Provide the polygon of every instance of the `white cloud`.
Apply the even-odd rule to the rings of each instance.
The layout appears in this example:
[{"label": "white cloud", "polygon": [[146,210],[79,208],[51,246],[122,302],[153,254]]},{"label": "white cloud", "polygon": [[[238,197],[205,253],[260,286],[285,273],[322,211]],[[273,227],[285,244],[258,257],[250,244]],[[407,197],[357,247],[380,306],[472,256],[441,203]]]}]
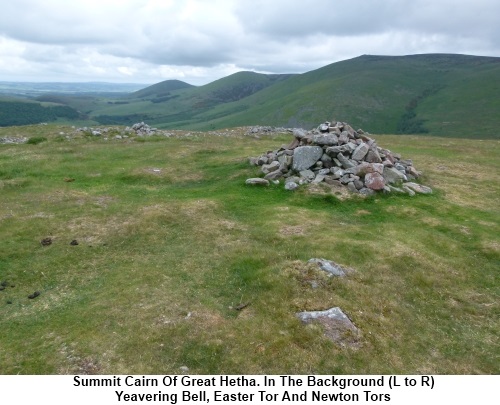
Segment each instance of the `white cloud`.
[{"label": "white cloud", "polygon": [[178,79],[199,85],[239,70],[253,70],[278,73],[303,72],[340,60],[364,54],[379,54],[390,55],[435,52],[500,56],[500,29],[496,20],[500,12],[500,3],[496,0],[463,0],[459,2],[448,0],[310,0],[306,2],[291,2],[287,0],[74,0],[15,0],[0,0],[0,80],[85,80],[151,82],[169,79]]}]

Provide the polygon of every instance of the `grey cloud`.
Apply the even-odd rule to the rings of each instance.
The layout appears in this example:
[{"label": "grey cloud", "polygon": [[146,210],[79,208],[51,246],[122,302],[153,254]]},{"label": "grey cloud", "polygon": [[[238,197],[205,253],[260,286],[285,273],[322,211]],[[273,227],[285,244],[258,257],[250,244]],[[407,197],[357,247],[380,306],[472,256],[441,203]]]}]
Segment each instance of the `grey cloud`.
[{"label": "grey cloud", "polygon": [[270,2],[263,0],[241,0],[236,8],[236,14],[245,30],[273,40],[295,38],[299,40],[305,37],[319,34],[340,37],[360,36],[394,31],[420,33],[421,35],[478,36],[487,39],[500,38],[500,30],[496,21],[500,12],[500,2],[493,0],[463,0],[459,2],[450,0],[415,0],[411,1],[391,0],[312,0],[296,3],[292,7],[286,0],[277,0]]},{"label": "grey cloud", "polygon": [[[43,0],[4,0],[0,17],[0,53],[2,38],[20,41],[25,51],[16,53],[18,66],[34,64],[42,70],[53,69],[87,75],[98,74],[103,77],[127,66],[137,74],[131,80],[161,72],[191,71],[188,67],[198,68],[212,77],[229,66],[251,70],[280,73],[292,73],[308,71],[336,61],[364,54],[403,54],[433,52],[444,52],[500,55],[500,28],[496,20],[500,14],[500,2],[496,0],[366,0],[312,0],[297,2],[286,0],[194,0],[190,1],[116,0]],[[153,70],[167,65],[173,69]]]}]

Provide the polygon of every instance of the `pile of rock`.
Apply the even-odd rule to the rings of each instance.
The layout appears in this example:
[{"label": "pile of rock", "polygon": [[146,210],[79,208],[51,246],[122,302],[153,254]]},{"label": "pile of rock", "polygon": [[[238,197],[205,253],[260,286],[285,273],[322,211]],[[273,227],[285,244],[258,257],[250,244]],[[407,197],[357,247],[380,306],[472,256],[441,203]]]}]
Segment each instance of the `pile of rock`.
[{"label": "pile of rock", "polygon": [[156,134],[157,130],[157,128],[153,128],[143,122],[142,122],[134,124],[132,127],[128,127],[124,130],[127,132],[134,132],[138,136],[150,136]]},{"label": "pile of rock", "polygon": [[248,128],[245,134],[248,135],[267,135],[281,133],[289,131],[291,133],[292,129],[280,127],[264,126],[254,126],[249,128]]},{"label": "pile of rock", "polygon": [[0,140],[0,144],[19,144],[26,143],[28,140],[28,138],[24,137],[1,137]]},{"label": "pile of rock", "polygon": [[[76,128],[77,133],[78,132],[82,132],[88,135],[98,136],[98,137],[109,132],[111,128],[98,128],[86,127]],[[64,133],[60,133],[60,135],[64,135]]]},{"label": "pile of rock", "polygon": [[411,159],[402,159],[400,155],[378,146],[375,140],[371,138],[362,129],[354,130],[349,124],[342,122],[331,123],[327,121],[311,132],[300,129],[293,129],[294,140],[289,144],[273,151],[269,151],[261,156],[250,158],[250,164],[260,166],[265,178],[255,178],[247,180],[247,184],[260,184],[264,185],[284,179],[286,190],[294,190],[300,185],[309,183],[316,184],[323,182],[333,186],[346,186],[351,192],[369,195],[379,191],[407,193],[411,195],[418,193],[432,193],[431,188],[412,182],[422,174],[413,165]]}]

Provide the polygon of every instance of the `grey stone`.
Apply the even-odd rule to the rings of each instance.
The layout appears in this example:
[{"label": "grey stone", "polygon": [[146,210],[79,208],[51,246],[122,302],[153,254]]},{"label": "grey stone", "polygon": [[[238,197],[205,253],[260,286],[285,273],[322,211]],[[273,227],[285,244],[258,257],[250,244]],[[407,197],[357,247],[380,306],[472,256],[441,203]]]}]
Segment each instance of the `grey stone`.
[{"label": "grey stone", "polygon": [[375,194],[375,191],[365,187],[364,187],[359,190],[359,193],[363,195],[368,196]]},{"label": "grey stone", "polygon": [[332,158],[328,155],[325,153],[324,153],[321,158],[321,161],[324,163],[329,161],[330,163],[332,160]]},{"label": "grey stone", "polygon": [[356,166],[355,164],[351,162],[348,158],[346,158],[343,154],[339,153],[337,156],[337,158],[343,167],[346,169]]},{"label": "grey stone", "polygon": [[357,190],[363,189],[364,185],[363,181],[359,180],[355,180],[353,183]]},{"label": "grey stone", "polygon": [[339,154],[337,153],[345,153],[350,152],[350,149],[348,145],[343,145],[339,146],[332,146],[327,148],[326,150],[326,154],[330,155],[329,156],[335,157]]},{"label": "grey stone", "polygon": [[320,269],[328,273],[329,273],[329,275],[342,277],[346,275],[346,274],[342,267],[336,263],[325,259],[319,258],[313,258],[308,260],[308,263],[316,263]]},{"label": "grey stone", "polygon": [[396,169],[403,173],[406,173],[406,167],[400,163],[396,163],[394,166]]},{"label": "grey stone", "polygon": [[325,122],[327,123],[320,124],[318,128],[319,131],[322,132],[328,132],[329,130],[330,124],[329,122]]},{"label": "grey stone", "polygon": [[313,181],[311,182],[314,184],[318,184],[322,182],[324,180],[325,176],[326,175],[321,174],[317,174]]},{"label": "grey stone", "polygon": [[279,171],[282,171],[280,172],[284,173],[288,172],[289,168],[288,164],[285,162],[284,162],[280,164]]},{"label": "grey stone", "polygon": [[268,180],[261,178],[250,178],[245,181],[245,183],[248,185],[260,185],[267,186],[270,184]]},{"label": "grey stone", "polygon": [[347,187],[350,192],[357,193],[358,191],[358,190],[355,185],[354,182],[349,182],[348,184],[347,182]]},{"label": "grey stone", "polygon": [[294,149],[293,162],[292,166],[293,170],[298,171],[308,169],[316,163],[320,159],[323,154],[323,148],[319,146],[301,146]]},{"label": "grey stone", "polygon": [[363,159],[367,153],[368,153],[369,149],[368,145],[365,143],[361,143],[354,151],[352,155],[352,159],[359,161],[363,160]]},{"label": "grey stone", "polygon": [[279,170],[268,173],[264,177],[264,179],[269,180],[276,180],[282,177],[284,173]]},{"label": "grey stone", "polygon": [[337,167],[341,167],[342,165],[340,161],[336,158],[332,158],[332,160]]},{"label": "grey stone", "polygon": [[280,154],[282,155],[278,156],[278,161],[280,164],[287,163],[287,160],[288,156],[284,154]]},{"label": "grey stone", "polygon": [[294,182],[298,183],[300,180],[300,178],[296,176],[291,176],[285,179],[285,183],[290,182]]},{"label": "grey stone", "polygon": [[313,143],[317,144],[318,145],[337,145],[338,143],[338,137],[334,134],[319,134],[313,136]]},{"label": "grey stone", "polygon": [[278,161],[274,161],[269,164],[267,164],[263,165],[261,169],[263,173],[267,174],[271,172],[277,171],[280,167],[280,163]]},{"label": "grey stone", "polygon": [[334,307],[324,311],[308,311],[296,313],[296,316],[303,322],[307,324],[314,322],[320,323],[323,327],[325,336],[335,343],[343,347],[358,347],[361,333],[344,312],[338,307]]},{"label": "grey stone", "polygon": [[349,136],[348,132],[344,131],[342,131],[340,136],[339,137],[338,141],[339,145],[346,144],[349,142]]},{"label": "grey stone", "polygon": [[299,172],[300,176],[309,180],[313,180],[315,177],[315,175],[313,171],[309,170],[303,170]]},{"label": "grey stone", "polygon": [[370,163],[381,163],[382,161],[382,160],[377,150],[375,149],[370,149],[365,157],[365,160]]},{"label": "grey stone", "polygon": [[388,167],[386,166],[383,171],[383,176],[385,180],[385,182],[391,184],[400,182],[404,180],[406,180],[406,176],[400,171],[395,168]]},{"label": "grey stone", "polygon": [[285,190],[292,191],[298,188],[299,186],[296,182],[292,181],[285,183]]},{"label": "grey stone", "polygon": [[408,174],[416,178],[420,177],[421,173],[422,172],[417,171],[413,166],[408,166],[407,169]]},{"label": "grey stone", "polygon": [[411,189],[408,187],[403,185],[402,189],[410,196],[415,196],[416,193]]},{"label": "grey stone", "polygon": [[424,186],[416,183],[410,182],[406,182],[408,183],[404,183],[403,186],[409,188],[417,193],[426,194],[430,194],[432,193],[432,189],[430,187]]},{"label": "grey stone", "polygon": [[355,180],[352,174],[344,174],[340,179],[340,180],[343,184],[347,184]]},{"label": "grey stone", "polygon": [[252,166],[258,166],[258,161],[259,159],[255,157],[250,157],[249,160],[249,164]]},{"label": "grey stone", "polygon": [[293,132],[294,137],[298,139],[301,139],[307,136],[307,132],[305,130],[301,129],[294,129]]},{"label": "grey stone", "polygon": [[401,188],[395,187],[390,185],[386,186],[389,188],[391,192],[404,193],[406,192]]}]

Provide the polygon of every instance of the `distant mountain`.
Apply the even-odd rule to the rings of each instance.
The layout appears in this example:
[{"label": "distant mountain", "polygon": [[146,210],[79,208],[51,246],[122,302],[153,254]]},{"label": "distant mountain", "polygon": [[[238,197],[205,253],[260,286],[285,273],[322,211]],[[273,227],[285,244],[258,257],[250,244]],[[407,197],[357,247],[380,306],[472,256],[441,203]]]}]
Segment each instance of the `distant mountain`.
[{"label": "distant mountain", "polygon": [[134,98],[161,97],[167,95],[172,91],[176,90],[189,88],[194,86],[179,80],[167,80],[162,82],[149,86],[133,93],[127,96],[129,98]]}]

